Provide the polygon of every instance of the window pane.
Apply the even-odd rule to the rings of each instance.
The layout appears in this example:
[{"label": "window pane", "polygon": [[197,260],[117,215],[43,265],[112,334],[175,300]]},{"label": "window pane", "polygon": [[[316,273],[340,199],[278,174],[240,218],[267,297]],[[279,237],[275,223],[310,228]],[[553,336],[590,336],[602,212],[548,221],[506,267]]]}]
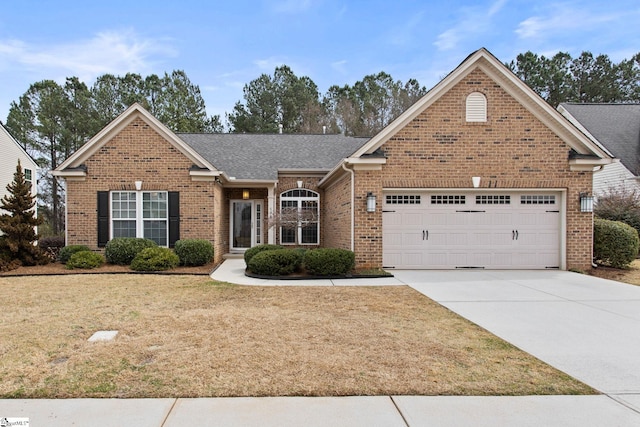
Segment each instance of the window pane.
[{"label": "window pane", "polygon": [[143,218],[154,218],[167,219],[167,192],[143,192]]},{"label": "window pane", "polygon": [[302,239],[301,243],[306,244],[318,244],[318,223],[310,223],[302,226]]},{"label": "window pane", "polygon": [[125,221],[119,220],[113,222],[113,238],[120,237],[136,237],[136,220],[132,221],[128,220]]},{"label": "window pane", "polygon": [[112,218],[117,219],[136,219],[136,207],[135,192],[112,192]]},{"label": "window pane", "polygon": [[152,220],[144,220],[144,238],[150,239],[156,242],[160,246],[167,246],[167,222],[163,220],[162,221]]},{"label": "window pane", "polygon": [[284,244],[295,244],[296,242],[296,228],[292,227],[282,227],[281,230],[281,243]]}]

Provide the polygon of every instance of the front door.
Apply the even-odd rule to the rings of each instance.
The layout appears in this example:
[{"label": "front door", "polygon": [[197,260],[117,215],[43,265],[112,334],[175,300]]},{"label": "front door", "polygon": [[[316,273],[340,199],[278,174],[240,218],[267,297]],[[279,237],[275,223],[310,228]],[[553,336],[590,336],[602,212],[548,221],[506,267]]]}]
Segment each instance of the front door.
[{"label": "front door", "polygon": [[230,227],[231,233],[230,238],[232,251],[243,251],[254,246],[262,243],[262,201],[254,200],[231,200],[230,218],[231,222]]}]

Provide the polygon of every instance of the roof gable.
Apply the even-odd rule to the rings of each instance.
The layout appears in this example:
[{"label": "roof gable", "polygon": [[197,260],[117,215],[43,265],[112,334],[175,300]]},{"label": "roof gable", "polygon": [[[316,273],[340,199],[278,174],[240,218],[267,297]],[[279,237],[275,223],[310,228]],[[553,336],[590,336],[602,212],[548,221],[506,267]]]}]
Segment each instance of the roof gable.
[{"label": "roof gable", "polygon": [[64,176],[69,173],[74,174],[78,169],[82,167],[83,163],[123,129],[138,118],[142,120],[178,150],[193,162],[197,167],[213,171],[217,171],[210,163],[183,141],[139,104],[135,103],[126,110],[104,128],[61,164],[53,173],[58,176]]},{"label": "roof gable", "polygon": [[[28,161],[30,164],[26,166],[28,166],[33,169],[38,169],[37,164],[33,159],[15,139],[4,126],[0,121],[0,147],[3,147],[2,152],[3,156],[7,157],[15,155],[15,156]],[[15,165],[13,165],[12,171],[15,170]],[[22,165],[23,169],[25,166],[23,163]],[[15,161],[12,158],[11,161]]]},{"label": "roof gable", "polygon": [[[435,102],[474,70],[478,68],[498,84],[510,95],[571,147],[576,152],[584,156],[595,156],[593,164],[610,163],[611,156],[570,123],[557,111],[549,105],[487,50],[482,48],[468,56],[461,64],[435,86],[430,91],[374,137],[366,144],[354,153],[353,158],[373,153],[398,132],[431,106]],[[581,160],[582,164],[589,161]]]}]

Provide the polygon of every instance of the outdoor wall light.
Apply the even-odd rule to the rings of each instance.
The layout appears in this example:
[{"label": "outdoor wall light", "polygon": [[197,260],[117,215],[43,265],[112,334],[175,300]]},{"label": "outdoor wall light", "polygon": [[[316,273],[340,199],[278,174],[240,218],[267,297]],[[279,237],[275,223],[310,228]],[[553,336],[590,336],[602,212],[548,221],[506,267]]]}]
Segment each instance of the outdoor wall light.
[{"label": "outdoor wall light", "polygon": [[142,183],[144,182],[140,181],[135,181],[135,188],[138,192],[139,191],[142,189]]},{"label": "outdoor wall light", "polygon": [[247,189],[243,189],[242,193],[242,197],[244,201],[245,200],[249,199],[250,195],[249,190]]},{"label": "outdoor wall light", "polygon": [[376,208],[376,197],[372,192],[368,192],[367,195],[366,202],[367,200],[367,212],[375,212]]},{"label": "outdoor wall light", "polygon": [[588,193],[580,193],[580,208],[581,212],[593,212],[594,204],[594,197],[589,195]]},{"label": "outdoor wall light", "polygon": [[481,177],[472,177],[472,183],[474,188],[478,188],[480,185]]}]

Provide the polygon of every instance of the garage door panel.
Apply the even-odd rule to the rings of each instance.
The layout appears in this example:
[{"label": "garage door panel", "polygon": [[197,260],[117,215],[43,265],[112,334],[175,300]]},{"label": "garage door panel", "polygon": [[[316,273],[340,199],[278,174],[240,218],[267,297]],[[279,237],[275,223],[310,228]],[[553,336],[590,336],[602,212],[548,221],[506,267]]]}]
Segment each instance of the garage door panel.
[{"label": "garage door panel", "polygon": [[425,192],[414,196],[397,196],[395,200],[413,203],[397,203],[393,206],[386,204],[383,219],[383,257],[385,266],[400,268],[433,268],[445,269],[465,267],[504,268],[540,268],[557,267],[560,263],[560,215],[559,208],[560,197],[557,193],[493,194],[483,190],[477,194],[472,193],[453,195],[444,192],[433,195]]}]

